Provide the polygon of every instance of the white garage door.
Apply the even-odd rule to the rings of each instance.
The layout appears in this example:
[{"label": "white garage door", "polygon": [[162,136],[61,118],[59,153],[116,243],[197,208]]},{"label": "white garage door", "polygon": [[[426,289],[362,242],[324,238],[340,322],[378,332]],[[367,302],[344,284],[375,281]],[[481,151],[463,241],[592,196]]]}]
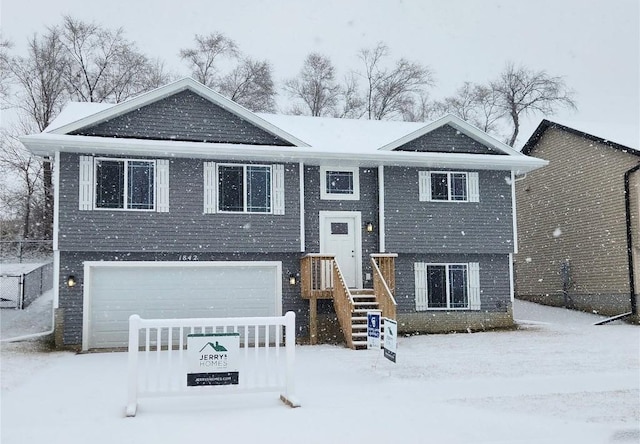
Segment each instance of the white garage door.
[{"label": "white garage door", "polygon": [[86,262],[85,267],[83,349],[126,347],[128,339],[128,319],[131,314],[138,314],[143,318],[196,318],[262,316],[281,316],[282,308],[281,296],[282,292],[281,262]]}]

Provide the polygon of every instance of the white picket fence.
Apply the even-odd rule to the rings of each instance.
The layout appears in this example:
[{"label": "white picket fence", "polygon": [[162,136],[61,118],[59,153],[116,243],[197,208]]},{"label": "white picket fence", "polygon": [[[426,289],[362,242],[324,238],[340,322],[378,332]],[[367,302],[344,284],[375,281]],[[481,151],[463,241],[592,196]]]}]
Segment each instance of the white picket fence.
[{"label": "white picket fence", "polygon": [[[158,396],[213,395],[240,393],[280,392],[280,399],[289,406],[296,407],[300,405],[294,393],[295,329],[295,313],[287,312],[284,316],[276,317],[162,319],[143,319],[137,315],[132,315],[129,320],[128,373],[128,398],[126,408],[126,416],[136,416],[138,398]],[[209,333],[238,333],[240,337],[239,380],[237,385],[195,387],[187,386],[187,338],[189,334],[205,334]]]}]

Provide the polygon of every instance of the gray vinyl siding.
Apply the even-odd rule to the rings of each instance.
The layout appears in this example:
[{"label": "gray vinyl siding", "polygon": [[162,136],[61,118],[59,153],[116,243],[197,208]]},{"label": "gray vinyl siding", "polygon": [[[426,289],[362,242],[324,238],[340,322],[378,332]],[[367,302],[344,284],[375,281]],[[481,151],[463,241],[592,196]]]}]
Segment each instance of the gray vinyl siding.
[{"label": "gray vinyl siding", "polygon": [[[175,253],[136,253],[106,252],[80,252],[61,252],[60,259],[59,315],[64,328],[62,335],[64,346],[79,346],[82,342],[83,312],[83,283],[84,261],[177,261],[182,254],[189,255],[192,251],[186,251]],[[282,261],[282,299],[283,307],[282,312],[292,311],[296,312],[296,321],[298,337],[308,337],[308,302],[300,297],[300,291],[299,284],[293,287],[289,283],[289,274],[299,273],[300,265],[300,253],[280,254],[247,254],[243,253],[223,254],[204,253],[198,255],[198,260],[203,261]],[[69,275],[75,276],[78,282],[75,287],[70,288],[65,285],[66,280]]]},{"label": "gray vinyl siding", "polygon": [[203,214],[204,191],[203,174],[203,159],[170,158],[169,213],[146,211],[101,210],[82,211],[78,210],[78,182],[79,156],[74,154],[61,153],[60,185],[59,239],[60,251],[111,251],[132,252],[136,251],[187,252],[294,252],[300,252],[300,234],[299,169],[298,164],[285,164],[285,215],[261,214]]},{"label": "gray vinyl siding", "polygon": [[[396,300],[398,305],[397,309],[398,313],[416,313],[415,302],[415,284],[414,263],[418,262],[431,263],[460,263],[479,262],[480,271],[481,311],[488,312],[507,312],[511,304],[509,258],[509,254],[437,254],[424,253],[420,254],[400,254],[396,260]],[[431,311],[420,311],[428,316]]]},{"label": "gray vinyl siding", "polygon": [[364,226],[360,227],[362,231],[362,264],[363,280],[365,287],[373,285],[364,280],[364,274],[371,273],[370,254],[379,252],[378,223],[378,168],[359,168],[360,200],[320,200],[320,168],[316,166],[306,166],[304,179],[305,219],[305,235],[306,253],[316,253],[320,252],[319,225],[319,211],[361,211],[361,220],[363,225],[370,220],[374,226],[374,232],[370,233],[365,231]]},{"label": "gray vinyl siding", "polygon": [[504,153],[486,146],[462,133],[456,129],[449,125],[444,125],[395,149],[395,151],[436,152],[483,154],[506,155]]},{"label": "gray vinyl siding", "polygon": [[171,96],[94,126],[82,128],[70,134],[92,136],[162,140],[170,140],[224,143],[240,143],[245,144],[291,146],[292,144],[260,128],[191,91],[182,91]]},{"label": "gray vinyl siding", "polygon": [[512,253],[514,249],[514,241],[512,207],[512,192],[509,172],[501,171],[479,171],[479,202],[425,202],[419,200],[418,168],[394,167],[385,167],[385,228],[386,250],[395,253],[418,253],[426,251],[436,253]]}]

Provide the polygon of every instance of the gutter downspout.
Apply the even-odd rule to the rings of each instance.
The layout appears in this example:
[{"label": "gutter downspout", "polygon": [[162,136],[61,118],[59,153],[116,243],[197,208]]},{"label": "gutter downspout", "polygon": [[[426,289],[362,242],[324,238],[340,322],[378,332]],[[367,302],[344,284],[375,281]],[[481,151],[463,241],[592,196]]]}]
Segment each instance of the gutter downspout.
[{"label": "gutter downspout", "polygon": [[640,169],[640,163],[625,172],[624,178],[625,200],[625,212],[626,226],[627,246],[627,250],[629,270],[630,299],[631,305],[631,314],[635,317],[638,313],[638,309],[635,296],[636,291],[635,286],[634,266],[633,257],[633,241],[632,236],[631,213],[630,190],[630,186],[629,179],[632,174]]}]

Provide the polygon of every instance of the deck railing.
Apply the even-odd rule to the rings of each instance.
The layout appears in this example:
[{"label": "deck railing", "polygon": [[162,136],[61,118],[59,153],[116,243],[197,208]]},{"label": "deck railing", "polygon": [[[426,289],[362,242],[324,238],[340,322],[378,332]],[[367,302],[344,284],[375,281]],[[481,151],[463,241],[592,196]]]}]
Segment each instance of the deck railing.
[{"label": "deck railing", "polygon": [[371,262],[373,274],[373,284],[375,296],[383,317],[396,320],[396,314],[397,304],[394,296],[395,290],[395,258],[398,255],[392,254],[371,254]]},{"label": "deck railing", "polygon": [[333,299],[333,265],[335,256],[331,255],[317,254],[307,254],[301,260],[301,294],[302,298],[314,300],[315,299]]},{"label": "deck railing", "polygon": [[[339,265],[333,255],[317,254],[307,254],[301,260],[301,296],[310,302],[309,326],[310,344],[316,344],[318,339],[317,299],[333,299],[334,307],[348,347],[353,348],[352,329],[352,318],[355,308],[354,300],[341,272]],[[392,319],[396,319],[395,282],[395,262],[396,254],[372,254],[371,259],[373,274],[373,282],[375,295],[383,316]]]}]

